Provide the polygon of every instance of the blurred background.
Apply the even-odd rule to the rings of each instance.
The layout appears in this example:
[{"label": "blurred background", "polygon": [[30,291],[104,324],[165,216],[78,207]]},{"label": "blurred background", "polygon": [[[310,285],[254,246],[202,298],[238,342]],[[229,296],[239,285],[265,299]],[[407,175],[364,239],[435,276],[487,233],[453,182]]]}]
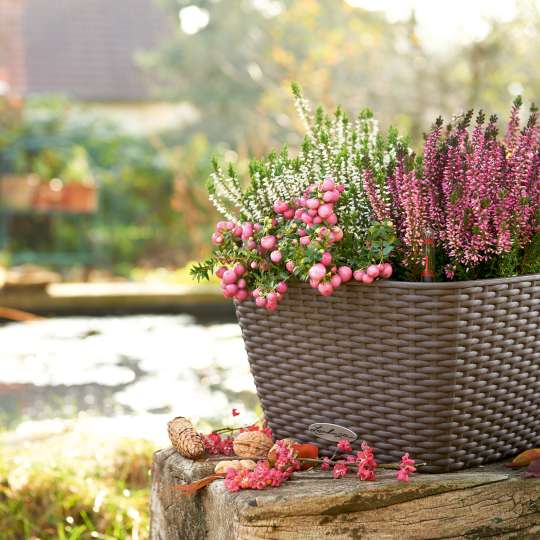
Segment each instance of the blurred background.
[{"label": "blurred background", "polygon": [[[369,106],[385,128],[392,124],[411,134],[415,146],[439,113],[447,117],[476,106],[504,117],[516,95],[523,94],[526,105],[539,99],[540,2],[535,0],[488,0],[440,2],[425,0],[17,0],[0,0],[0,423],[5,451],[0,459],[0,530],[15,531],[9,538],[72,538],[78,530],[97,538],[145,538],[148,463],[151,449],[164,443],[165,421],[176,414],[191,416],[204,429],[230,422],[230,408],[239,407],[246,423],[261,415],[231,305],[221,298],[215,284],[197,286],[189,280],[189,264],[209,252],[209,235],[218,216],[207,201],[205,186],[213,155],[222,163],[232,162],[245,174],[249,160],[286,143],[294,150],[303,137],[291,100],[290,83],[298,80],[311,102],[331,108],[339,104],[352,113]],[[33,511],[27,493],[61,483],[69,491],[94,474],[80,466],[81,460],[112,472],[91,487],[77,488],[80,496],[68,509],[58,503],[64,492]],[[38,322],[12,322],[26,317],[21,311],[47,316]],[[45,480],[40,474],[45,447],[50,474]],[[132,441],[119,451],[115,445],[120,436]],[[116,441],[106,459],[104,442]]]}]

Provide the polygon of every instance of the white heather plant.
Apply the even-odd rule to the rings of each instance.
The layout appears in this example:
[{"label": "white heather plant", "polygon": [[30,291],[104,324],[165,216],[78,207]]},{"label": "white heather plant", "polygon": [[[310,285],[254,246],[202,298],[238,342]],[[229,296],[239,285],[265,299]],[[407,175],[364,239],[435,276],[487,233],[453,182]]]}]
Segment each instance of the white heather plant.
[{"label": "white heather plant", "polygon": [[372,212],[364,187],[364,172],[368,167],[375,177],[379,198],[389,205],[389,198],[386,185],[387,172],[395,167],[398,149],[407,148],[407,140],[398,136],[397,130],[390,128],[386,138],[379,133],[378,124],[370,110],[364,109],[353,122],[339,107],[333,116],[326,115],[320,106],[313,114],[309,103],[296,83],[292,87],[296,108],[306,130],[306,136],[297,157],[291,157],[286,146],[278,153],[272,152],[263,161],[253,160],[250,165],[251,181],[246,190],[242,190],[238,175],[231,164],[226,173],[214,159],[214,170],[208,182],[209,198],[217,210],[226,218],[233,221],[261,221],[272,213],[272,206],[275,200],[291,201],[301,196],[303,192],[311,183],[329,176],[336,179],[346,187],[340,207],[340,217],[344,233],[362,239],[372,219]]},{"label": "white heather plant", "polygon": [[[286,281],[293,276],[303,281],[308,281],[324,295],[328,295],[354,275],[355,279],[369,283],[380,277],[389,277],[393,269],[387,261],[396,243],[393,225],[389,222],[376,220],[377,215],[386,214],[390,204],[386,181],[388,175],[393,174],[398,155],[410,154],[407,144],[392,127],[385,138],[380,132],[370,110],[363,110],[353,122],[339,107],[331,117],[319,107],[313,114],[298,85],[293,85],[295,104],[307,133],[298,155],[291,158],[286,147],[262,160],[253,160],[250,164],[250,182],[244,190],[234,167],[229,166],[226,173],[214,160],[214,172],[208,182],[210,200],[227,221],[218,223],[212,241],[216,247],[212,257],[192,269],[192,274],[199,279],[208,277],[216,267],[226,296],[242,301],[253,295],[258,305],[274,310],[287,288]],[[378,207],[372,208],[370,201],[375,201]]]}]

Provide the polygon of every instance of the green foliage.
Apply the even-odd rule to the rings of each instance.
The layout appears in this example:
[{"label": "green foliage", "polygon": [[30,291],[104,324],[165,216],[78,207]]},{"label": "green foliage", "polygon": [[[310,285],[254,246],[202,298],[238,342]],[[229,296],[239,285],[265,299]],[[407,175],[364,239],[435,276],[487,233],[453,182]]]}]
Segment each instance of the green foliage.
[{"label": "green foliage", "polygon": [[29,540],[35,538],[46,540],[64,539],[68,540],[100,538],[107,540],[128,540],[137,538],[144,540],[148,538],[149,474],[154,447],[145,441],[125,440],[113,445],[102,445],[99,452],[89,447],[82,452],[80,447],[67,459],[64,452],[50,448],[46,450],[48,458],[44,461],[38,448],[32,446],[33,452],[25,451],[17,453],[4,449],[0,455],[0,531],[2,540]]},{"label": "green foliage", "polygon": [[72,103],[56,99],[28,101],[22,108],[15,109],[0,101],[0,163],[0,174],[23,174],[34,173],[45,179],[59,177],[66,181],[83,181],[93,178],[98,185],[100,194],[100,211],[97,217],[52,219],[46,215],[29,220],[27,215],[16,217],[12,222],[9,252],[14,253],[31,250],[37,254],[53,251],[86,253],[95,266],[107,267],[127,275],[133,265],[159,265],[182,264],[200,254],[214,216],[205,194],[204,182],[212,170],[209,163],[212,154],[222,155],[222,148],[211,147],[203,135],[195,136],[183,146],[169,134],[158,137],[137,136],[126,133],[100,116],[94,116],[80,110]]}]

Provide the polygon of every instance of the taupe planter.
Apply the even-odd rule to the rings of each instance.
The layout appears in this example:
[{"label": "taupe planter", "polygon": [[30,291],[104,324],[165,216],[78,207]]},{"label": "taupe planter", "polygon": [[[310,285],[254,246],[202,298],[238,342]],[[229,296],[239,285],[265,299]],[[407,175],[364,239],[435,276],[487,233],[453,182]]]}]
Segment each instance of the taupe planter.
[{"label": "taupe planter", "polygon": [[[324,298],[306,284],[293,283],[277,312],[271,313],[256,307],[252,301],[237,305],[237,312],[258,394],[270,426],[278,438],[293,437],[303,441],[313,441],[314,436],[306,430],[314,422],[330,422],[349,427],[375,447],[379,461],[396,461],[404,451],[429,464],[428,471],[437,472],[456,470],[502,459],[522,450],[540,445],[540,274],[513,278],[462,282],[428,283],[381,281],[369,286],[352,282],[339,288],[332,297]],[[323,450],[333,444],[321,442]]]}]

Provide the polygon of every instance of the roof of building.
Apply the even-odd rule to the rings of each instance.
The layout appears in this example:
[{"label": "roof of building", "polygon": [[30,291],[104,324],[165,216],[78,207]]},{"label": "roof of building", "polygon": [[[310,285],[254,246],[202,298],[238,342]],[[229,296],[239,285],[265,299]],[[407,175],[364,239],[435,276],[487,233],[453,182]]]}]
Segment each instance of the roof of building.
[{"label": "roof of building", "polygon": [[134,57],[140,51],[157,46],[169,28],[165,15],[153,0],[25,0],[22,15],[21,28],[24,52],[25,75],[24,94],[61,93],[77,99],[91,101],[132,101],[148,99],[149,95],[144,76],[135,63]]}]

